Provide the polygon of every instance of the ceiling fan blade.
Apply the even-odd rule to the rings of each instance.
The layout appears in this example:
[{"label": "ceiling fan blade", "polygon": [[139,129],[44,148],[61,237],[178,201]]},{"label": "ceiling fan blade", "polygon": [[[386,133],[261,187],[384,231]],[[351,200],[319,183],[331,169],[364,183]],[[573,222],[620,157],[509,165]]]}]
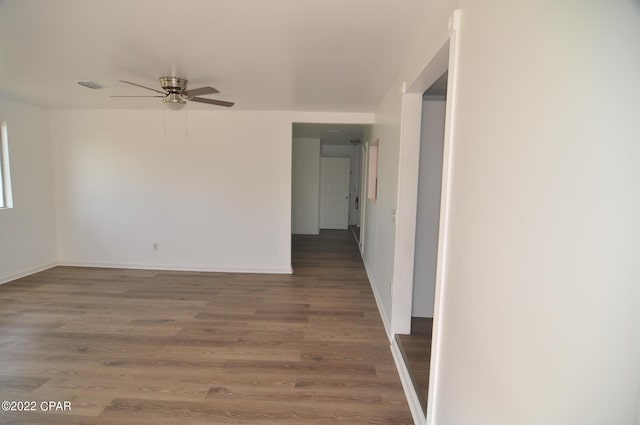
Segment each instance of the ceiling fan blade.
[{"label": "ceiling fan blade", "polygon": [[187,90],[184,91],[183,94],[189,97],[204,95],[209,94],[215,94],[220,92],[216,89],[212,87],[206,86],[208,87],[204,87]]},{"label": "ceiling fan blade", "polygon": [[148,96],[141,96],[123,95],[118,95],[116,96],[108,96],[111,97],[128,97],[145,98],[163,98],[167,96],[160,96],[156,95]]},{"label": "ceiling fan blade", "polygon": [[159,93],[163,95],[165,95],[167,94],[163,91],[158,90],[153,88],[148,87],[135,83],[123,80],[118,80],[121,82],[135,86],[149,90]]},{"label": "ceiling fan blade", "polygon": [[192,98],[187,99],[192,101],[210,104],[227,107],[230,107],[234,105],[234,102],[232,102],[217,100],[199,97],[192,97]]}]

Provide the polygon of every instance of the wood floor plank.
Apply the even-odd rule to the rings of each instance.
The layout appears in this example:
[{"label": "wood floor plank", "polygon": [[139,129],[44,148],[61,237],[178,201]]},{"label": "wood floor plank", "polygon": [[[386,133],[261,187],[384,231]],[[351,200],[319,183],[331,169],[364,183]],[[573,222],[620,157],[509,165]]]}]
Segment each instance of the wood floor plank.
[{"label": "wood floor plank", "polygon": [[0,400],[71,401],[73,410],[61,412],[0,412],[0,424],[23,425],[185,425],[240,424],[246,425],[411,424],[411,417],[391,355],[389,345],[357,247],[349,231],[322,231],[319,236],[293,236],[293,275],[186,272],[68,267],[57,267],[0,286]]},{"label": "wood floor plank", "polygon": [[40,387],[33,395],[46,391],[53,392],[65,392],[73,394],[92,394],[101,396],[110,402],[113,398],[114,393],[123,398],[136,398],[154,400],[183,401],[196,401],[203,400],[212,387],[207,383],[179,381],[157,377],[149,377],[145,378],[138,376],[125,378],[103,376],[98,380],[91,382],[83,378],[74,377],[66,378],[53,378]]},{"label": "wood floor plank", "polygon": [[411,322],[411,331],[410,335],[397,335],[396,339],[408,368],[410,376],[424,412],[426,413],[429,382],[432,336],[433,318],[424,318],[412,317]]},{"label": "wood floor plank", "polygon": [[228,347],[204,347],[182,346],[175,346],[165,347],[154,355],[156,358],[167,359],[188,359],[199,360],[204,359],[213,360],[226,360],[230,359],[248,361],[300,361],[302,354],[301,350],[270,348],[255,348],[235,345]]}]

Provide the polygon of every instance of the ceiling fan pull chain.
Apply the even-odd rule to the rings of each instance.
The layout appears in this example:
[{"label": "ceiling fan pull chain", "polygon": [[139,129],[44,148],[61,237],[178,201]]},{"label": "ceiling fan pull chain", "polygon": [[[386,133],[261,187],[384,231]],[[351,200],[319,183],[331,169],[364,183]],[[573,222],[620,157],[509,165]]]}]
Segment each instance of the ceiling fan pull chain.
[{"label": "ceiling fan pull chain", "polygon": [[188,137],[188,129],[187,112],[188,107],[189,106],[185,105],[184,112],[185,131],[185,136]]},{"label": "ceiling fan pull chain", "polygon": [[167,135],[166,118],[166,112],[167,106],[165,103],[163,106],[163,117],[164,133],[165,138]]}]

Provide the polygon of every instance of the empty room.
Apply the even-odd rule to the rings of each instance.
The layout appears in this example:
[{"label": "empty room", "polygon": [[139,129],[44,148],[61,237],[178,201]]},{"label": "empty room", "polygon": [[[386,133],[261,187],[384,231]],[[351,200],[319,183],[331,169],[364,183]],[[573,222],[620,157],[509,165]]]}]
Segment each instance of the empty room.
[{"label": "empty room", "polygon": [[401,424],[640,425],[640,119],[640,3],[636,0],[511,2],[504,0],[183,0],[0,0],[0,425]]}]

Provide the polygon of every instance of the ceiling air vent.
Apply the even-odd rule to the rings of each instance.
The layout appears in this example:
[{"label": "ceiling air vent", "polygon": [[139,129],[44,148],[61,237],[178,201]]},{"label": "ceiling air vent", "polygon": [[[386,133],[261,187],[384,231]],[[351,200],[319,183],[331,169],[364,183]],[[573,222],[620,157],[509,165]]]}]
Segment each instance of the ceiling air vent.
[{"label": "ceiling air vent", "polygon": [[91,81],[77,81],[77,84],[91,89],[101,89],[102,87],[101,85],[95,82]]}]

